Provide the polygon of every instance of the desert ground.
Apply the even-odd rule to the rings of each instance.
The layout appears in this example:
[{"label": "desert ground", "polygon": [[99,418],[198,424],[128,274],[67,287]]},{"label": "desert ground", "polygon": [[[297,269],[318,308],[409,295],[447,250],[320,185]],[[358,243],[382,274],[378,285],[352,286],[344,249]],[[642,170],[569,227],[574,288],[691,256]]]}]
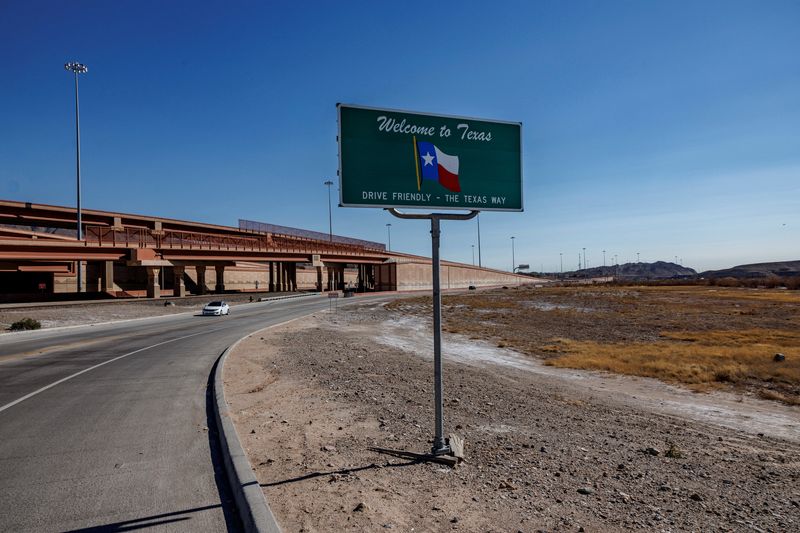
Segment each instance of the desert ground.
[{"label": "desert ground", "polygon": [[[256,333],[241,343],[225,365],[225,385],[239,433],[271,508],[285,531],[467,531],[472,532],[595,531],[795,531],[800,529],[800,410],[796,403],[798,380],[798,295],[793,291],[706,291],[710,289],[584,287],[479,291],[444,297],[445,429],[466,439],[466,461],[455,468],[395,458],[369,450],[374,446],[428,452],[433,430],[433,404],[429,298],[406,298],[383,302],[364,302]],[[774,362],[775,352],[785,354],[784,362]]]}]

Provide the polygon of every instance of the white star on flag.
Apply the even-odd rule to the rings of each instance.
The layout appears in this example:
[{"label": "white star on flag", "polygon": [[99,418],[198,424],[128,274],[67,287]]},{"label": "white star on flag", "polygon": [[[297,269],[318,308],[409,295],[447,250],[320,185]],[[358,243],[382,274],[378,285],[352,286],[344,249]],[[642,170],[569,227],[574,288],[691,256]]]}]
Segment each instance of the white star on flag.
[{"label": "white star on flag", "polygon": [[431,165],[434,158],[429,152],[422,156],[424,160],[424,166]]}]

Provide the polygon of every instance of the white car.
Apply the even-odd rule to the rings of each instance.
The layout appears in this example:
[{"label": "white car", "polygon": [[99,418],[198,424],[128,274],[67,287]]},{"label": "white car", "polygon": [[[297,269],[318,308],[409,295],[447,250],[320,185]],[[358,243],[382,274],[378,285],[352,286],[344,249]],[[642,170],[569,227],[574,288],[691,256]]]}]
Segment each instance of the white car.
[{"label": "white car", "polygon": [[222,315],[229,315],[230,311],[229,305],[223,301],[212,301],[203,307],[202,313],[204,316],[209,315],[219,316]]}]

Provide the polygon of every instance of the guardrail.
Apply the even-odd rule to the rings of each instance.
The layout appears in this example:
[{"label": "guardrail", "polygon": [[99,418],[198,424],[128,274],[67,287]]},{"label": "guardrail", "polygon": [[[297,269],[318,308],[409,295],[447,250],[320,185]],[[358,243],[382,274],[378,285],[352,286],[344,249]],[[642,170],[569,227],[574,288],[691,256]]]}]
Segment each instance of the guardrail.
[{"label": "guardrail", "polygon": [[114,228],[102,226],[86,226],[84,239],[87,243],[103,247],[116,247],[191,250],[208,250],[274,252],[311,254],[324,253],[333,253],[339,255],[373,255],[384,251],[356,245],[325,241],[303,237],[277,234],[268,234],[257,236],[222,235],[174,230],[157,231],[144,228]]}]

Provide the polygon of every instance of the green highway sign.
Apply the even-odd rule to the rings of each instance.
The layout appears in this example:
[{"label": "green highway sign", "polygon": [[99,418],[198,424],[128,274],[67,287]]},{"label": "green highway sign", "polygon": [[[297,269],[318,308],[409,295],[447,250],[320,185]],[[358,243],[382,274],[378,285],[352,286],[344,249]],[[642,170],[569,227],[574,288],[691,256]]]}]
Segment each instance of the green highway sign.
[{"label": "green highway sign", "polygon": [[340,205],[346,207],[390,207],[516,211],[523,211],[522,184],[521,123],[494,121],[338,104]]}]

